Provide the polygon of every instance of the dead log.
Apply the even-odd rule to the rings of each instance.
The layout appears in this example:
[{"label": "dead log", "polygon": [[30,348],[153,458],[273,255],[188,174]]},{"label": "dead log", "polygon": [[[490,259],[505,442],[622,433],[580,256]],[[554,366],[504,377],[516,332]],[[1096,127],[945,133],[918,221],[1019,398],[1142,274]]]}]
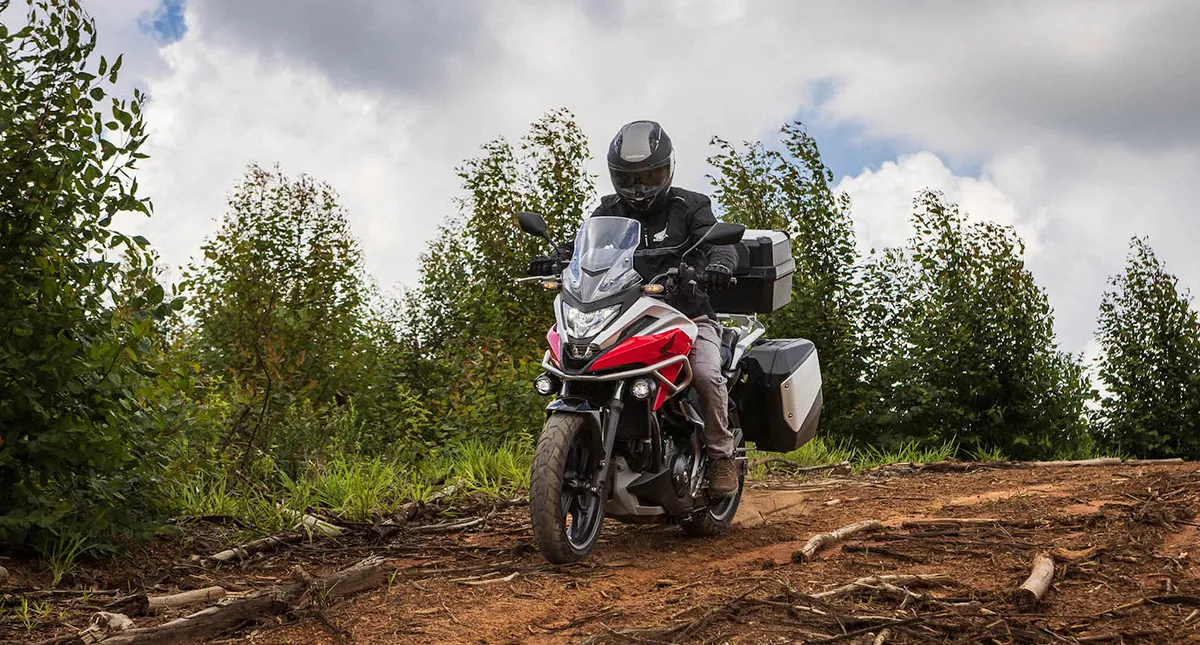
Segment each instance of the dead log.
[{"label": "dead log", "polygon": [[1028,466],[1036,468],[1047,467],[1084,467],[1121,465],[1124,462],[1119,458],[1095,458],[1097,459],[1076,460],[1042,461],[1025,462]]},{"label": "dead log", "polygon": [[303,539],[304,535],[299,533],[290,533],[264,537],[220,552],[207,557],[207,560],[219,563],[227,563],[246,559],[253,555],[278,548],[291,543],[298,542]]},{"label": "dead log", "polygon": [[323,607],[365,590],[378,586],[385,581],[390,569],[382,558],[370,558],[354,566],[327,576],[284,586],[206,609],[155,627],[129,629],[102,641],[102,645],[159,645],[200,642],[221,635],[244,623],[313,606]]},{"label": "dead log", "polygon": [[793,553],[792,558],[793,562],[799,563],[811,560],[819,550],[843,540],[849,536],[861,532],[870,532],[882,528],[882,523],[877,520],[864,520],[848,525],[827,533],[822,533],[811,537],[802,549]]},{"label": "dead log", "polygon": [[1167,458],[1163,459],[1129,459],[1124,462],[1125,465],[1143,466],[1152,465],[1163,465],[1182,464],[1186,462],[1183,458]]},{"label": "dead log", "polygon": [[[32,645],[87,645],[84,641],[77,636],[59,636],[36,642]],[[0,641],[0,645],[20,645],[14,641]]]},{"label": "dead log", "polygon": [[301,513],[288,508],[281,508],[280,511],[285,515],[296,520],[296,527],[298,528],[302,526],[312,533],[319,533],[326,537],[335,537],[343,534],[344,529],[340,527],[310,515]]},{"label": "dead log", "polygon": [[103,606],[103,610],[109,612],[123,614],[129,616],[138,616],[147,613],[149,609],[149,601],[146,593],[139,593],[123,597]]},{"label": "dead log", "polygon": [[205,588],[187,591],[175,594],[159,596],[151,596],[147,598],[148,609],[154,610],[184,607],[197,604],[207,604],[221,601],[226,595],[226,590],[219,586],[211,586]]},{"label": "dead log", "polygon": [[1049,589],[1055,573],[1054,561],[1052,557],[1046,554],[1039,554],[1034,559],[1030,575],[1017,591],[1015,599],[1017,606],[1028,609],[1034,607],[1045,595]]},{"label": "dead log", "polygon": [[950,576],[942,574],[888,574],[883,575],[860,578],[852,582],[830,590],[813,594],[813,598],[826,600],[852,594],[865,589],[869,590],[887,585],[887,586],[902,587],[906,585],[925,584],[953,584]]}]

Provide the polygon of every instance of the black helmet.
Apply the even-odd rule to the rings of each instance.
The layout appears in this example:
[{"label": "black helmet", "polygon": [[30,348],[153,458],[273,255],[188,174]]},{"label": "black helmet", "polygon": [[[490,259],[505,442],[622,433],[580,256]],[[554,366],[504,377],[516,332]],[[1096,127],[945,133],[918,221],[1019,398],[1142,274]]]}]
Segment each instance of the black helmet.
[{"label": "black helmet", "polygon": [[655,208],[665,200],[673,179],[674,163],[674,152],[670,138],[656,121],[633,121],[622,127],[613,139],[608,152],[608,164],[611,178],[615,191],[633,210],[644,213]]}]

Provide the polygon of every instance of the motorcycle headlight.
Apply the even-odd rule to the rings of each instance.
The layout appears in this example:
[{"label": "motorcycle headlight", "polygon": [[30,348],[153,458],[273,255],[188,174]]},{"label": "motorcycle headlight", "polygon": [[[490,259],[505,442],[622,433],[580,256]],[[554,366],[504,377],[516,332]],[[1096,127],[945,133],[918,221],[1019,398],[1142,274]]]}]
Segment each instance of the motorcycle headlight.
[{"label": "motorcycle headlight", "polygon": [[572,338],[589,338],[594,335],[610,322],[619,313],[621,306],[615,305],[588,312],[583,312],[568,305],[564,304],[564,314],[566,330]]}]

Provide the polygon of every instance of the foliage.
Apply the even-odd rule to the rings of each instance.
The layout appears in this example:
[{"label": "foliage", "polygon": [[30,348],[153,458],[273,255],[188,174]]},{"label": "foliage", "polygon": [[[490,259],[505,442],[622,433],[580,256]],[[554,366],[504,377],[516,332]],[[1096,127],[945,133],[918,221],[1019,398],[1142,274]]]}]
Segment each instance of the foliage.
[{"label": "foliage", "polygon": [[824,166],[816,143],[799,122],[781,128],[783,151],[768,149],[760,141],[738,148],[719,138],[712,139],[717,152],[708,159],[718,173],[710,177],[726,220],[743,224],[753,229],[783,230],[789,234],[796,264],[790,306],[762,318],[775,337],[802,337],[812,340],[819,348],[824,386],[825,405],[822,428],[836,437],[849,437],[862,409],[860,378],[864,362],[856,331],[863,301],[856,264],[858,259],[848,197],[832,191],[833,173]]},{"label": "foliage", "polygon": [[[116,213],[150,213],[150,203],[138,196],[133,172],[146,136],[141,110],[146,97],[135,91],[132,99],[108,96],[123,61],[90,63],[97,33],[93,20],[74,2],[39,2],[30,5],[27,26],[16,32],[0,24],[0,541],[51,550],[69,535],[99,549],[119,535],[143,535],[154,512],[152,493],[160,412],[157,401],[146,398],[152,373],[150,361],[160,321],[183,303],[170,299],[153,275],[154,258],[145,239],[122,234],[110,226]],[[10,3],[0,0],[0,13]]]},{"label": "foliage", "polygon": [[483,156],[466,161],[459,171],[466,195],[460,202],[461,214],[444,227],[421,259],[420,286],[407,296],[395,353],[407,378],[407,391],[425,404],[429,418],[439,420],[426,427],[422,436],[407,438],[435,445],[462,435],[499,441],[516,436],[539,423],[540,400],[527,384],[538,372],[546,331],[554,320],[549,296],[528,285],[516,285],[514,279],[523,276],[529,258],[546,252],[545,243],[518,230],[515,213],[528,210],[545,214],[553,239],[567,240],[580,223],[594,187],[592,177],[586,173],[587,141],[567,110],[552,111],[533,124],[517,147],[500,138],[483,146]]},{"label": "foliage", "polygon": [[412,462],[381,455],[335,453],[322,461],[307,464],[302,473],[294,478],[282,473],[279,487],[230,485],[228,479],[202,474],[171,486],[176,513],[186,517],[221,516],[235,518],[245,527],[246,537],[266,535],[292,528],[295,521],[285,510],[327,513],[349,521],[368,522],[393,513],[404,503],[426,500],[449,485],[456,485],[459,495],[483,494],[492,497],[512,494],[528,486],[529,470],[532,459],[532,443],[519,438],[499,445],[470,440],[447,447],[438,457]]},{"label": "foliage", "polygon": [[1098,376],[1105,392],[1096,418],[1097,434],[1103,446],[1140,457],[1173,457],[1200,458],[1200,324],[1188,293],[1179,291],[1177,277],[1168,273],[1145,238],[1134,238],[1131,242],[1125,273],[1110,279],[1111,290],[1104,294],[1100,311],[1098,339],[1102,352],[1098,367]]},{"label": "foliage", "polygon": [[291,180],[276,168],[272,172],[252,164],[229,200],[229,210],[219,231],[202,245],[203,261],[191,264],[185,281],[192,294],[187,312],[196,321],[187,343],[204,374],[227,383],[235,403],[229,411],[223,446],[237,450],[242,467],[262,456],[292,462],[320,449],[328,434],[328,420],[314,410],[348,402],[349,394],[362,385],[364,355],[368,355],[364,329],[367,289],[362,268],[361,252],[332,188],[305,175]]},{"label": "foliage", "polygon": [[924,191],[915,199],[914,235],[906,248],[885,251],[867,265],[865,283],[872,303],[864,313],[864,341],[870,349],[867,378],[875,397],[868,402],[870,425],[864,426],[863,436],[870,436],[883,447],[916,439],[935,442],[955,441],[970,453],[998,449],[1016,458],[1045,458],[1085,438],[1083,407],[1090,391],[1078,360],[1058,350],[1053,329],[1053,315],[1044,290],[1037,286],[1022,260],[1023,244],[1011,228],[989,223],[968,223],[964,215],[937,192]]}]

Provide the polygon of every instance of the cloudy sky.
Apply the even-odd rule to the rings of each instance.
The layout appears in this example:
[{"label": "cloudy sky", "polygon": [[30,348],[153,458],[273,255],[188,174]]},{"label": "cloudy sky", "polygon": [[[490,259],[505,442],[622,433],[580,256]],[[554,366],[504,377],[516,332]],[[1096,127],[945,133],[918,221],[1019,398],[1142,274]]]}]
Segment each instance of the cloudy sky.
[{"label": "cloudy sky", "polygon": [[369,270],[383,286],[414,282],[417,255],[453,206],[457,190],[453,167],[494,136],[518,137],[545,110],[564,105],[576,113],[597,158],[618,126],[635,118],[656,118],[671,132],[679,153],[677,184],[705,189],[707,141],[714,133],[733,140],[774,140],[779,125],[796,117],[808,124],[852,203],[863,248],[899,244],[906,238],[913,193],[926,185],[943,191],[977,218],[1014,224],[1029,245],[1027,260],[1056,307],[1062,344],[1072,352],[1087,349],[1107,276],[1121,269],[1130,235],[1149,235],[1156,250],[1187,287],[1200,285],[1196,196],[1200,179],[1200,3],[1189,0],[976,2],[945,1],[653,0],[91,0],[87,3],[100,24],[103,52],[126,52],[125,79],[149,92],[150,156],[140,180],[156,201],[155,217],[128,225],[151,238],[170,264],[184,264],[223,213],[225,196],[250,160],[315,175],[338,188],[364,246]]}]

